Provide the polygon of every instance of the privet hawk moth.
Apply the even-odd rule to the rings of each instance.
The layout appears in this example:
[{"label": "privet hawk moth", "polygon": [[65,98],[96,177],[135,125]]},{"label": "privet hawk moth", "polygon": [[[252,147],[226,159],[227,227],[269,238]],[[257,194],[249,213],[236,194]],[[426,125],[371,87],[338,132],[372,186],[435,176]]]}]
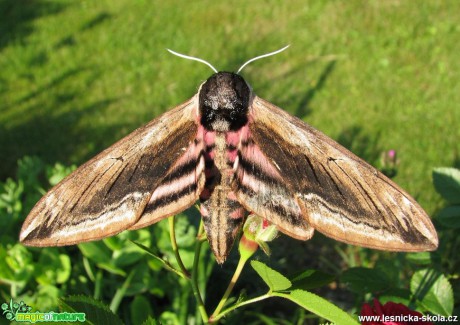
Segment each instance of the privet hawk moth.
[{"label": "privet hawk moth", "polygon": [[437,234],[428,216],[410,195],[376,169],[322,133],[302,121],[256,95],[248,84],[238,73],[219,72],[215,73],[204,82],[193,97],[125,137],[80,167],[48,192],[33,208],[23,225],[20,236],[21,243],[32,246],[60,246],[100,239],[127,230],[142,228],[185,210],[199,200],[206,234],[217,261],[222,264],[228,255],[248,211],[263,217],[287,235],[303,241],[311,238],[315,229],[334,239],[356,245],[391,251],[415,251],[434,250],[438,244]]}]

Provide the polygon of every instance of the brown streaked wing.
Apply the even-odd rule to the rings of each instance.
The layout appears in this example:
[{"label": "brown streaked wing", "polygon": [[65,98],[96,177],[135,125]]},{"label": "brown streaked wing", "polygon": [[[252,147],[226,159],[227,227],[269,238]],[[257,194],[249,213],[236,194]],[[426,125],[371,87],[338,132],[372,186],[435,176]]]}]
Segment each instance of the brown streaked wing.
[{"label": "brown streaked wing", "polygon": [[[314,230],[308,223],[308,221],[304,218],[300,204],[296,201],[294,186],[284,179],[275,161],[263,152],[258,144],[251,136],[251,132],[243,132],[244,136],[242,138],[238,148],[238,154],[235,166],[235,176],[233,186],[234,192],[239,202],[248,210],[266,219],[277,226],[279,230],[288,235],[297,239],[306,240],[312,237]],[[251,124],[252,118],[250,114],[249,120]],[[285,156],[278,159],[284,160]]]},{"label": "brown streaked wing", "polygon": [[253,119],[249,126],[252,137],[265,155],[271,159],[274,165],[278,166],[280,175],[294,190],[296,199],[299,204],[308,223],[319,231],[332,238],[352,244],[378,249],[397,251],[414,251],[435,250],[438,244],[437,234],[428,216],[413,198],[393,182],[370,165],[320,132],[265,100],[255,96],[250,107],[250,113]]},{"label": "brown streaked wing", "polygon": [[205,172],[204,174],[205,163],[203,154],[204,150],[203,128],[200,126],[195,134],[195,138],[184,151],[185,151],[170,168],[168,172],[155,189],[152,194],[141,216],[137,222],[129,228],[130,230],[142,228],[157,222],[166,217],[174,215],[186,209],[198,200],[199,196],[203,190],[205,183]]},{"label": "brown streaked wing", "polygon": [[163,182],[169,171],[179,160],[196,136],[198,128],[198,99],[196,95],[191,99],[171,110],[125,137],[80,167],[48,192],[34,207],[22,226],[20,240],[23,244],[33,246],[52,246],[69,245],[102,238],[116,234],[130,227],[139,220],[155,189]]}]

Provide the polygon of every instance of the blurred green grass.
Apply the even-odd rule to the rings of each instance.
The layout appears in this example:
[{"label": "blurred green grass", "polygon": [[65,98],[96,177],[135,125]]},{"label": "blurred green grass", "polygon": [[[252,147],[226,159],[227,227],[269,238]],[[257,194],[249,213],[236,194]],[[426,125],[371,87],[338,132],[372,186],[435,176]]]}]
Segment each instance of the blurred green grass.
[{"label": "blurred green grass", "polygon": [[460,51],[460,5],[458,1],[303,1],[239,1],[227,2],[203,1],[135,1],[1,0],[0,5],[0,180],[14,176],[16,161],[24,155],[38,155],[47,162],[82,163],[126,134],[193,95],[200,84],[212,73],[208,67],[172,56],[164,48],[204,58],[221,70],[235,70],[249,58],[292,44],[288,50],[277,56],[251,64],[242,73],[258,95],[287,110],[350,148],[359,155],[375,165],[382,151],[393,149],[398,152],[400,163],[396,182],[411,193],[429,213],[433,214],[441,203],[431,184],[431,169],[437,166],[459,166],[460,138],[460,80],[458,55]]}]

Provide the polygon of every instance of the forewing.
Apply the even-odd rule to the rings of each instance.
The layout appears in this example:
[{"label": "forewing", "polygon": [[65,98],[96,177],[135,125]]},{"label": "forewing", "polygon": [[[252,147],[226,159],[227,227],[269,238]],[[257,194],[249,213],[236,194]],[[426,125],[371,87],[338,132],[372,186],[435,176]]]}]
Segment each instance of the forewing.
[{"label": "forewing", "polygon": [[[193,156],[192,151],[196,153],[196,137],[198,128],[197,109],[198,98],[193,98],[171,110],[125,137],[80,167],[52,189],[36,204],[22,226],[20,237],[22,243],[33,246],[49,246],[68,245],[103,238],[120,232],[131,227],[141,220],[143,226],[167,216],[174,209],[170,208],[171,202],[178,201],[181,209],[185,209],[196,201],[198,194],[189,195],[190,191],[181,196],[171,200],[155,209],[151,206],[167,196],[157,192],[156,199],[152,200],[152,193],[170,183],[178,170],[185,170],[183,166],[194,159],[199,163],[199,158]],[[192,188],[199,185],[200,176],[198,170],[194,179],[189,177],[181,185]],[[145,219],[141,217],[150,203]]]},{"label": "forewing", "polygon": [[[280,156],[275,159],[262,150],[261,143],[253,138],[252,133],[248,126],[245,126],[241,132],[241,140],[238,149],[238,155],[234,165],[235,171],[234,187],[233,190],[239,202],[248,210],[266,219],[277,226],[280,231],[292,237],[303,240],[311,238],[314,230],[308,223],[308,221],[304,218],[301,206],[296,199],[294,188],[283,176],[276,161],[283,161],[285,157]],[[252,117],[250,116],[249,120],[251,124]]]},{"label": "forewing", "polygon": [[418,251],[435,249],[438,244],[437,234],[429,218],[415,200],[397,185],[373,167],[320,132],[261,98],[255,96],[250,108],[249,131],[254,142],[277,169],[286,186],[291,188],[305,218],[311,226],[330,237],[349,243],[378,249],[398,251]]}]

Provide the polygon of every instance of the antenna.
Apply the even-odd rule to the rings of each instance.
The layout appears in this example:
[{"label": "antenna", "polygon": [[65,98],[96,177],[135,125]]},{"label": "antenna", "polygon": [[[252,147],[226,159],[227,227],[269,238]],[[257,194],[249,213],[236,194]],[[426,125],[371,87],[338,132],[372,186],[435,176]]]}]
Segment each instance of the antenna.
[{"label": "antenna", "polygon": [[[244,63],[238,70],[235,74],[239,74],[245,66],[246,66],[250,63],[259,59],[275,55],[283,51],[289,47],[291,45],[288,45],[276,51],[261,55],[253,58]],[[174,51],[170,49],[166,49],[171,53],[179,57],[191,60],[194,60],[205,64],[211,68],[215,73],[218,73],[217,69],[208,62],[202,59],[195,57],[182,54]]]},{"label": "antenna", "polygon": [[237,74],[239,74],[244,67],[250,63],[259,59],[267,57],[278,54],[279,53],[283,51],[289,47],[291,45],[288,45],[276,51],[261,55],[251,59],[246,62],[238,69]]},{"label": "antenna", "polygon": [[202,59],[186,55],[179,53],[169,49],[166,50],[173,54],[179,57],[191,60],[194,60],[205,64],[211,68],[215,73],[218,73],[217,69],[216,69],[208,62]]}]

